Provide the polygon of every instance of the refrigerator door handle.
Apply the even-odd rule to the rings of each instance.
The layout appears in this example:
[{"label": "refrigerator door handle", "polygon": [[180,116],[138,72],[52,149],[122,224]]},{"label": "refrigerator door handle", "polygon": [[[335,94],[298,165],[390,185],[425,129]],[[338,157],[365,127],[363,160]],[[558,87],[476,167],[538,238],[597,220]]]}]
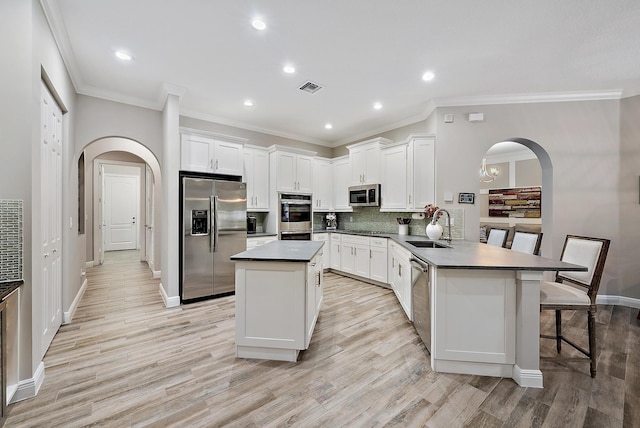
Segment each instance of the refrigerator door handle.
[{"label": "refrigerator door handle", "polygon": [[210,252],[217,252],[218,246],[218,225],[217,206],[218,196],[210,196],[210,200],[211,224],[211,234],[210,232],[211,240],[211,245]]}]

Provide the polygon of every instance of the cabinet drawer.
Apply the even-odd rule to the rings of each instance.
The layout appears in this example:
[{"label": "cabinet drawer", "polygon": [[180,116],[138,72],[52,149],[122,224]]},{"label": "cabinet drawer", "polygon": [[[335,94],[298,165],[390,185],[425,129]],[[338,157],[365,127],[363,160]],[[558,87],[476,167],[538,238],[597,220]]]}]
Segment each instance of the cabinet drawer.
[{"label": "cabinet drawer", "polygon": [[370,238],[365,236],[351,235],[343,235],[342,238],[342,243],[354,244],[361,245],[369,246],[370,240]]},{"label": "cabinet drawer", "polygon": [[385,238],[380,238],[374,237],[376,238],[370,238],[370,243],[371,247],[382,247],[386,248],[387,246],[387,239]]}]

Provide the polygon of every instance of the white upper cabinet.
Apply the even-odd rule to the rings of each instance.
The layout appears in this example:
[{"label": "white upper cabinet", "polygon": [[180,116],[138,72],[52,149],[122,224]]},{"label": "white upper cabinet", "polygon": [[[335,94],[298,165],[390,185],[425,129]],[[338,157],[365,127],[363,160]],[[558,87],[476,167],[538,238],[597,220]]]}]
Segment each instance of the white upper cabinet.
[{"label": "white upper cabinet", "polygon": [[382,165],[381,194],[381,209],[403,209],[407,208],[409,200],[407,161],[408,144],[402,144],[386,148],[381,151]]},{"label": "white upper cabinet", "polygon": [[392,143],[392,141],[381,137],[348,146],[351,165],[351,185],[366,184],[376,184],[380,182],[380,166],[381,162],[380,151],[382,146]]},{"label": "white upper cabinet", "polygon": [[313,157],[315,153],[311,152],[308,154],[300,153],[300,151],[289,150],[278,146],[272,146],[270,154],[270,167],[275,177],[275,187],[276,191],[288,191],[304,193],[312,193],[313,189]]},{"label": "white upper cabinet", "polygon": [[181,134],[181,169],[187,171],[191,171],[222,174],[229,175],[242,175],[243,171],[242,142],[226,141],[227,137],[202,134],[186,133]]},{"label": "white upper cabinet", "polygon": [[313,159],[313,183],[313,211],[329,211],[333,209],[333,188],[332,165],[330,159],[318,158]]},{"label": "white upper cabinet", "polygon": [[420,135],[412,134],[409,139],[409,160],[411,161],[409,175],[410,179],[411,199],[409,202],[409,209],[422,209],[428,204],[435,204],[435,136],[431,135]]},{"label": "white upper cabinet", "polygon": [[247,185],[247,211],[265,211],[269,209],[269,155],[266,149],[250,147],[245,146],[243,151],[244,165],[244,180]]},{"label": "white upper cabinet", "polygon": [[349,203],[348,187],[350,186],[351,172],[351,167],[350,160],[348,156],[338,158],[334,158],[332,162],[333,186],[333,206],[336,211],[351,211],[353,210]]},{"label": "white upper cabinet", "polygon": [[406,210],[411,211],[422,210],[427,204],[435,202],[435,136],[427,134],[411,134],[405,142],[381,150],[382,163],[381,196],[381,211],[398,210]]}]

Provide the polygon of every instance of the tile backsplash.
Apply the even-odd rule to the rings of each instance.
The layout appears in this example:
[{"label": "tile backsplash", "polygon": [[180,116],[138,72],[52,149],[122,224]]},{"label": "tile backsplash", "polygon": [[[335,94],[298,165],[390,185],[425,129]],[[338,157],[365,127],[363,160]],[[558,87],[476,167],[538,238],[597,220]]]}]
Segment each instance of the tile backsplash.
[{"label": "tile backsplash", "polygon": [[12,200],[0,199],[0,282],[20,280],[23,278],[23,209],[22,200]]},{"label": "tile backsplash", "polygon": [[[358,231],[370,231],[385,232],[394,234],[398,233],[398,224],[396,220],[397,217],[406,218],[411,218],[411,213],[407,212],[380,212],[378,207],[363,207],[355,209],[353,212],[337,212],[338,229]],[[460,208],[446,208],[453,220],[453,224],[451,228],[452,239],[464,239],[464,209]],[[412,219],[409,225],[409,235],[426,236],[426,231],[427,219]],[[314,213],[314,225],[316,229],[321,229],[323,224],[324,213]],[[438,221],[445,229],[445,237],[447,233],[447,228],[445,225],[445,217]]]}]

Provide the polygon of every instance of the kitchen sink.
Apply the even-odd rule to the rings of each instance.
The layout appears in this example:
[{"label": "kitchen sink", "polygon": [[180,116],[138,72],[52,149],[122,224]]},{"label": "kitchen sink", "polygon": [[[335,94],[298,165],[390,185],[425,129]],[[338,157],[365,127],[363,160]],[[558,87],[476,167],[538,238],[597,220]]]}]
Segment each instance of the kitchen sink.
[{"label": "kitchen sink", "polygon": [[450,248],[448,245],[434,241],[428,241],[424,240],[426,241],[406,241],[406,243],[414,246],[420,248]]}]

